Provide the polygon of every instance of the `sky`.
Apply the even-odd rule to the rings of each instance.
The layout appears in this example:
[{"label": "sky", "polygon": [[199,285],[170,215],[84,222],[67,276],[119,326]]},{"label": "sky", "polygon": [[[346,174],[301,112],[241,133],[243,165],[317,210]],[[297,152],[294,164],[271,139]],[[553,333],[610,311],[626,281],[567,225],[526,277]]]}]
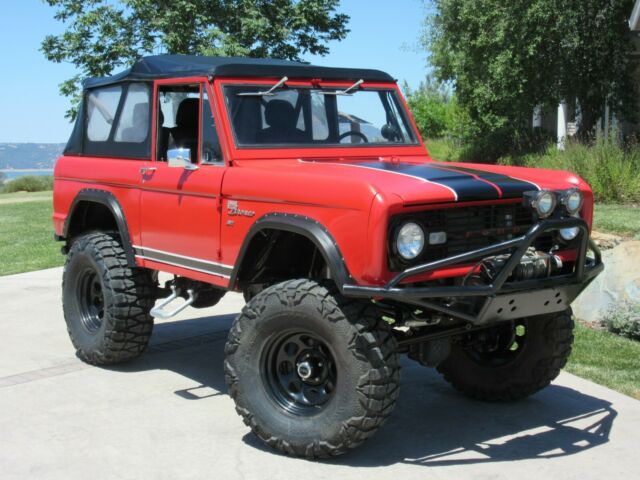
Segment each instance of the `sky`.
[{"label": "sky", "polygon": [[[42,39],[48,34],[56,34],[64,31],[64,26],[53,18],[54,9],[40,0],[4,0],[4,12],[0,17],[0,76],[1,105],[0,124],[0,142],[65,143],[73,127],[64,116],[70,101],[59,94],[58,85],[75,74],[75,67],[69,63],[57,64],[47,61],[39,50]],[[427,73],[426,53],[417,48],[425,12],[421,0],[342,0],[339,10],[351,17],[349,24],[350,32],[344,41],[330,43],[330,53],[324,57],[309,55],[303,56],[304,60],[323,66],[376,68],[386,71],[400,81],[407,81],[411,87],[417,87]]]}]

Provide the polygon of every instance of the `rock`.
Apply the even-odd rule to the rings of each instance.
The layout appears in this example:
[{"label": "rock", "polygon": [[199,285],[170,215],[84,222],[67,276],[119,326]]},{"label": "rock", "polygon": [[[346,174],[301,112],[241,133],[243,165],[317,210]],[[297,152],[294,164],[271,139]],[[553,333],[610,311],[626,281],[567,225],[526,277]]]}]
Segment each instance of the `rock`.
[{"label": "rock", "polygon": [[605,269],[579,297],[573,302],[573,311],[578,319],[592,323],[597,323],[603,318],[604,314],[614,306],[624,301],[640,304],[640,241],[624,241],[613,248],[602,252],[603,261],[605,265]]},{"label": "rock", "polygon": [[616,235],[608,233],[593,231],[591,237],[601,250],[605,250],[612,249],[624,241],[623,237]]}]

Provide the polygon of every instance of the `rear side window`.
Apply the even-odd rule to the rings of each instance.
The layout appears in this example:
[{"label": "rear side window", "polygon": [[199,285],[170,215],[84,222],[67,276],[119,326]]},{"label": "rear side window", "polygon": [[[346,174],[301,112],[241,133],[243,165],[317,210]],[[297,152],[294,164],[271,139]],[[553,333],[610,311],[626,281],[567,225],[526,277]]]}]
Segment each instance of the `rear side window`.
[{"label": "rear side window", "polygon": [[126,99],[119,119],[115,137],[115,142],[129,142],[140,143],[145,141],[149,133],[150,113],[150,105],[149,90],[145,85],[139,84],[131,84],[128,89]]},{"label": "rear side window", "polygon": [[122,86],[112,86],[92,91],[87,97],[87,139],[92,142],[99,142],[108,140],[115,117],[120,100],[122,91]]},{"label": "rear side window", "polygon": [[85,124],[86,128],[83,154],[120,158],[135,158],[146,159],[150,157],[150,125],[151,115],[150,84],[139,82],[114,85],[94,89],[86,93],[85,107],[86,111]]}]

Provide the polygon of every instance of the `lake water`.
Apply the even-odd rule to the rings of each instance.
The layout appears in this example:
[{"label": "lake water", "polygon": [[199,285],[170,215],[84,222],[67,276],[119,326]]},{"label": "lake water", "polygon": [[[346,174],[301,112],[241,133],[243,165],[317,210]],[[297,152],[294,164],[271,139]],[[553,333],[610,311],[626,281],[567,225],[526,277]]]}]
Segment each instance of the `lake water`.
[{"label": "lake water", "polygon": [[34,169],[32,170],[0,170],[5,176],[6,180],[11,180],[20,177],[29,175],[30,176],[53,176],[53,169]]}]

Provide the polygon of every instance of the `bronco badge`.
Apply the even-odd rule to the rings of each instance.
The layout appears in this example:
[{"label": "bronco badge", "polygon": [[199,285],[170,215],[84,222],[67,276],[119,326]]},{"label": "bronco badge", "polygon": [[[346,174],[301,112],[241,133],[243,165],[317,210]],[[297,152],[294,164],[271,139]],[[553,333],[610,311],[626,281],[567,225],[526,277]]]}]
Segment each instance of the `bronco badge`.
[{"label": "bronco badge", "polygon": [[253,217],[256,213],[253,211],[240,209],[238,206],[238,202],[234,200],[229,200],[227,205],[228,211],[228,216],[242,216]]}]

